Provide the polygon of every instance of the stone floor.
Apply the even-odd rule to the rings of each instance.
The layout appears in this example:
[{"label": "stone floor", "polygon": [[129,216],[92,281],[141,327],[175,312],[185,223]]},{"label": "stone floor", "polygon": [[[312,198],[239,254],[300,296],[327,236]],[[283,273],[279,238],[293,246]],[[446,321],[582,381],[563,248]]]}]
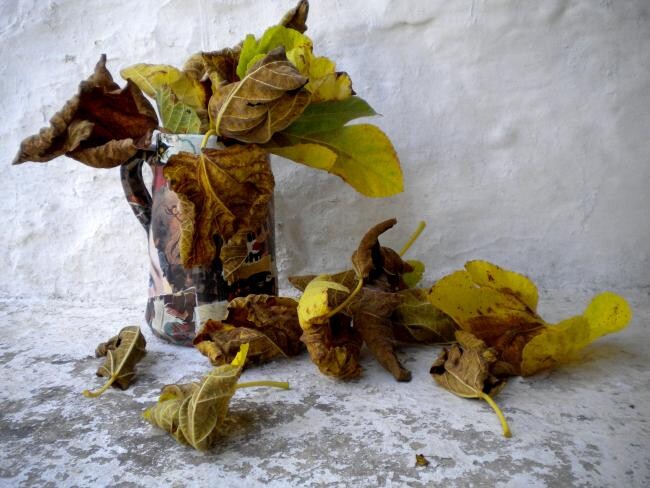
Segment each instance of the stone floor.
[{"label": "stone floor", "polygon": [[[412,383],[397,383],[364,352],[364,375],[356,381],[343,383],[321,376],[306,355],[244,372],[242,379],[289,380],[292,390],[248,389],[238,391],[231,401],[231,432],[206,454],[177,444],[170,436],[145,422],[140,413],[156,400],[161,385],[198,379],[210,366],[198,352],[164,344],[146,331],[148,354],[138,367],[138,381],[125,392],[112,389],[96,400],[85,399],[80,391],[101,385],[94,372],[101,361],[93,357],[94,347],[125,325],[140,322],[140,307],[16,299],[0,299],[0,365],[0,485],[5,486],[320,486],[480,486],[493,487],[598,486],[617,487],[650,486],[650,374],[648,366],[650,302],[647,292],[626,293],[636,314],[631,326],[620,334],[606,337],[586,350],[579,362],[528,379],[514,378],[497,398],[510,423],[514,437],[503,438],[497,419],[485,403],[458,398],[438,388],[427,372],[439,348],[402,348],[402,356],[413,373]],[[586,294],[546,293],[540,309],[543,316],[553,321],[580,312],[589,300]],[[415,455],[422,452],[431,463],[426,467],[415,467]]]}]

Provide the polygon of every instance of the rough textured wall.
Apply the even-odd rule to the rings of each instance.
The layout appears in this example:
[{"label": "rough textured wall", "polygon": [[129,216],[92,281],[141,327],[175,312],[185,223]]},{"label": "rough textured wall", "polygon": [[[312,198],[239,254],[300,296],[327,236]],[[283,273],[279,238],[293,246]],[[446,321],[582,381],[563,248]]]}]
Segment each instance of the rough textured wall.
[{"label": "rough textured wall", "polygon": [[[399,247],[421,218],[430,226],[410,254],[427,262],[430,280],[472,258],[486,258],[533,276],[544,287],[619,289],[650,284],[650,223],[648,218],[650,175],[650,6],[647,1],[460,1],[382,0],[364,1],[312,0],[308,35],[313,37],[317,53],[331,57],[352,76],[356,91],[384,115],[375,121],[390,135],[403,162],[406,192],[386,200],[362,198],[336,178],[283,160],[275,159],[278,254],[281,275],[346,267],[350,253],[363,230],[382,219],[396,215],[401,225],[384,242]],[[91,71],[101,52],[107,53],[111,72],[136,62],[157,62],[180,65],[193,51],[231,46],[249,32],[259,34],[293,4],[292,0],[255,1],[179,0],[116,0],[110,3],[84,0],[10,0],[0,3],[0,92],[3,104],[2,145],[3,185],[0,193],[2,294],[28,296],[37,294],[85,299],[103,298],[144,300],[147,276],[145,235],[122,196],[118,170],[96,171],[64,157],[48,164],[9,165],[20,139],[39,130]]]}]

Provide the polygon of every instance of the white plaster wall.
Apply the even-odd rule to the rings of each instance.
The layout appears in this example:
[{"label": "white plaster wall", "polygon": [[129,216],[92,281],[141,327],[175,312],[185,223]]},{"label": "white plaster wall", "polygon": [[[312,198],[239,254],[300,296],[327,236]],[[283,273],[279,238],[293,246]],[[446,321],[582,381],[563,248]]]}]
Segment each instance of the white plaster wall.
[{"label": "white plaster wall", "polygon": [[[428,262],[427,277],[431,280],[473,258],[485,258],[531,275],[543,288],[641,288],[650,285],[650,194],[650,4],[647,0],[591,1],[312,0],[308,34],[314,39],[317,52],[337,60],[340,69],[350,72],[356,91],[384,115],[375,121],[390,135],[402,160],[406,192],[386,200],[366,199],[334,177],[282,160],[275,160],[278,254],[281,275],[343,268],[361,233],[378,221],[396,215],[401,225],[384,240],[398,248],[421,218],[430,225],[409,256]],[[88,300],[103,298],[144,301],[147,276],[145,235],[122,196],[118,170],[94,170],[64,157],[47,164],[9,165],[21,139],[42,127],[92,69],[101,52],[108,53],[109,67],[116,77],[120,68],[138,62],[159,62],[179,65],[194,51],[234,45],[248,32],[260,33],[293,5],[293,1],[123,0],[1,0],[0,11],[0,87],[3,121],[0,127],[2,155],[0,294],[7,296],[43,295]]]}]

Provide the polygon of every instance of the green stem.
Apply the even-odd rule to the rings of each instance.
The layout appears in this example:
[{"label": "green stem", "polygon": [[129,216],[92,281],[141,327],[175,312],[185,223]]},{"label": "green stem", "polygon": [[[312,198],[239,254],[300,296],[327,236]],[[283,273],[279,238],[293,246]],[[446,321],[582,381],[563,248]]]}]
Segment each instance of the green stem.
[{"label": "green stem", "polygon": [[500,421],[503,429],[503,434],[506,438],[510,438],[512,435],[509,427],[504,415],[498,406],[490,396],[486,393],[480,392],[479,396],[489,404],[492,408],[496,414]]},{"label": "green stem", "polygon": [[93,392],[92,392],[88,390],[84,390],[82,393],[85,397],[90,398],[94,398],[98,397],[102,394],[111,386],[114,381],[116,377],[112,376],[100,389]]},{"label": "green stem", "polygon": [[427,224],[423,221],[420,221],[415,231],[411,236],[407,242],[399,252],[400,257],[404,255],[412,245],[417,239],[425,228]]},{"label": "green stem", "polygon": [[236,386],[237,389],[241,388],[256,387],[263,386],[268,387],[272,387],[286,389],[290,389],[289,382],[265,381],[252,381],[250,382],[238,383]]}]

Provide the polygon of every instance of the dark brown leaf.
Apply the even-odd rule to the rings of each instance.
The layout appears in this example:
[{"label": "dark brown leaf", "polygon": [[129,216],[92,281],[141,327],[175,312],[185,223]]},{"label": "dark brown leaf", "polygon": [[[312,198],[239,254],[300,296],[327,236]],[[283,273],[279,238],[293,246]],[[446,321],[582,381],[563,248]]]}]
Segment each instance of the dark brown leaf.
[{"label": "dark brown leaf", "polygon": [[158,125],[156,113],[137,86],[130,82],[121,90],[105,67],[106,56],[102,55],[92,75],[80,84],[78,94],[66,103],[61,111],[52,117],[49,127],[41,129],[40,133],[24,140],[13,164],[18,164],[28,161],[45,162],[64,154],[92,167],[109,168],[122,164],[136,153],[139,146],[145,144],[151,133]]},{"label": "dark brown leaf", "polygon": [[308,0],[299,0],[298,4],[292,9],[285,14],[280,23],[280,25],[299,31],[300,33],[304,33],[308,29],[306,24],[309,8],[309,4]]}]

